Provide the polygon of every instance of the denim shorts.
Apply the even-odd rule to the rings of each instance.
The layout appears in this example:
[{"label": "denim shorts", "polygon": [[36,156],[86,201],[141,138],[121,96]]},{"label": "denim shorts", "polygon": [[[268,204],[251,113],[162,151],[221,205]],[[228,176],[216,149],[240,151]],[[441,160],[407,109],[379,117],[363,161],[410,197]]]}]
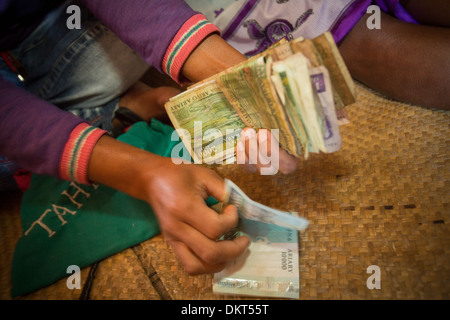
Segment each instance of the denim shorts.
[{"label": "denim shorts", "polygon": [[[9,79],[26,90],[55,105],[87,120],[90,124],[109,131],[113,128],[111,123],[121,95],[142,77],[149,67],[143,59],[100,22],[84,7],[77,1],[67,1],[65,4],[48,14],[44,20],[20,45],[13,49],[11,53],[22,65],[26,73],[25,81],[21,82],[4,61],[0,58],[0,74],[5,79]],[[66,7],[75,4],[81,9],[81,29],[69,29],[66,22],[72,13],[66,13]],[[0,185],[2,182],[2,171],[9,170],[0,168]],[[0,165],[6,161],[0,154]],[[9,168],[16,168],[9,163]]]}]

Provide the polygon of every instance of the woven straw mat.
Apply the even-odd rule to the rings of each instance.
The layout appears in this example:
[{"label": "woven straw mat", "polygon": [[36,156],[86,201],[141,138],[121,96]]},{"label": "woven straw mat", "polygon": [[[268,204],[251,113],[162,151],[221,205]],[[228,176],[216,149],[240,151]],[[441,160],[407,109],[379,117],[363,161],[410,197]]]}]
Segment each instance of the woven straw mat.
[{"label": "woven straw mat", "polygon": [[[339,152],[331,154],[312,154],[308,160],[299,160],[296,172],[290,175],[261,176],[256,173],[250,174],[235,166],[224,166],[214,169],[222,176],[233,180],[253,199],[266,205],[283,210],[296,211],[312,222],[307,230],[300,234],[299,256],[301,299],[450,299],[450,180],[450,113],[413,106],[388,100],[357,84],[358,102],[348,108],[351,123],[341,127],[343,146]],[[161,236],[157,236],[82,270],[82,290],[67,290],[65,279],[19,299],[247,299],[244,297],[217,295],[212,293],[212,275],[190,276],[185,274],[174,253]],[[21,233],[19,212],[20,196],[3,195],[0,214],[1,242],[1,279],[0,298],[9,300],[11,262],[15,244]],[[380,268],[381,288],[370,290],[366,284],[369,275],[366,268],[374,264]]]}]

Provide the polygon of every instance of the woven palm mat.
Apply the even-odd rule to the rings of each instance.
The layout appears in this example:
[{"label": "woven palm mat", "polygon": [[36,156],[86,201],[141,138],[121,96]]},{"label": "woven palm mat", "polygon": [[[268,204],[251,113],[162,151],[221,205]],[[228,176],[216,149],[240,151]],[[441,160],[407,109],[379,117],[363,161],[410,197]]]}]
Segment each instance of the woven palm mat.
[{"label": "woven palm mat", "polygon": [[[291,175],[262,176],[246,173],[234,166],[225,166],[214,169],[221,175],[234,181],[253,199],[267,205],[284,210],[297,211],[312,222],[307,230],[300,234],[300,267],[301,299],[450,299],[450,154],[450,113],[416,107],[387,100],[359,85],[357,85],[358,102],[347,109],[352,122],[342,127],[343,147],[338,153],[313,155],[307,160],[301,160],[296,172]],[[67,290],[65,279],[21,299],[246,299],[212,294],[212,275],[190,277],[184,273],[174,253],[161,236],[158,236],[82,270],[82,290]],[[381,289],[369,289],[366,284],[368,277],[367,268],[372,265],[379,266]],[[2,298],[9,281],[4,281],[5,271],[2,267]],[[13,250],[13,243],[7,254],[10,263]]]}]

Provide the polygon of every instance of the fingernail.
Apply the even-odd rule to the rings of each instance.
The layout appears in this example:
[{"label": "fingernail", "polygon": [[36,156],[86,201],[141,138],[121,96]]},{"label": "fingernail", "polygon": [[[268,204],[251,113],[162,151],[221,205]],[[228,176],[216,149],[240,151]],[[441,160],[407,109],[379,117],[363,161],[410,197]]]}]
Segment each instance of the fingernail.
[{"label": "fingernail", "polygon": [[244,146],[242,142],[243,141],[238,141],[237,144],[237,149],[239,152],[243,152],[244,150]]},{"label": "fingernail", "polygon": [[245,138],[249,139],[249,140],[257,138],[256,137],[256,132],[255,130],[251,128],[251,129],[244,130],[243,133]]},{"label": "fingernail", "polygon": [[258,140],[260,144],[265,143],[267,140],[268,131],[266,130],[260,130],[258,136]]}]

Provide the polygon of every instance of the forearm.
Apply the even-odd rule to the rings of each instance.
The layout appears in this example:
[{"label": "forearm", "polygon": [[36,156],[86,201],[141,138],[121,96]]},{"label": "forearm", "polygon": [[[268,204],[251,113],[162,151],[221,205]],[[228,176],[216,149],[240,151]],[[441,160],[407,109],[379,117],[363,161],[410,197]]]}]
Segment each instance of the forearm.
[{"label": "forearm", "polygon": [[205,79],[245,60],[247,58],[228,44],[217,34],[212,34],[199,44],[186,61],[181,71],[186,78],[193,82],[197,82]]},{"label": "forearm", "polygon": [[[167,167],[169,159],[144,151],[106,136],[104,136],[97,143],[92,153],[88,171],[88,176],[90,180],[94,181],[125,192],[137,198],[141,199],[146,196],[145,191],[133,186],[142,184],[138,181],[145,179],[142,177],[145,173],[146,178],[151,178],[154,173],[161,173],[162,168]],[[182,71],[183,75],[191,81],[195,82],[200,81],[242,61],[246,59],[243,55],[229,45],[219,35],[213,34],[202,41],[189,56],[183,66]]]},{"label": "forearm", "polygon": [[92,152],[88,169],[88,177],[91,182],[99,183],[120,191],[139,199],[148,201],[148,192],[143,188],[149,184],[143,182],[146,180],[151,180],[153,175],[163,172],[162,169],[170,159],[159,156],[115,139],[105,135],[99,139],[95,147]]},{"label": "forearm", "polygon": [[381,20],[381,29],[369,30],[366,25],[367,17],[363,17],[347,36],[340,44],[339,48],[352,76],[372,88],[391,98],[402,101],[423,106],[444,109],[450,109],[450,97],[447,92],[450,85],[450,74],[445,70],[450,70],[450,29],[435,27],[422,26],[404,23],[382,13]]}]

